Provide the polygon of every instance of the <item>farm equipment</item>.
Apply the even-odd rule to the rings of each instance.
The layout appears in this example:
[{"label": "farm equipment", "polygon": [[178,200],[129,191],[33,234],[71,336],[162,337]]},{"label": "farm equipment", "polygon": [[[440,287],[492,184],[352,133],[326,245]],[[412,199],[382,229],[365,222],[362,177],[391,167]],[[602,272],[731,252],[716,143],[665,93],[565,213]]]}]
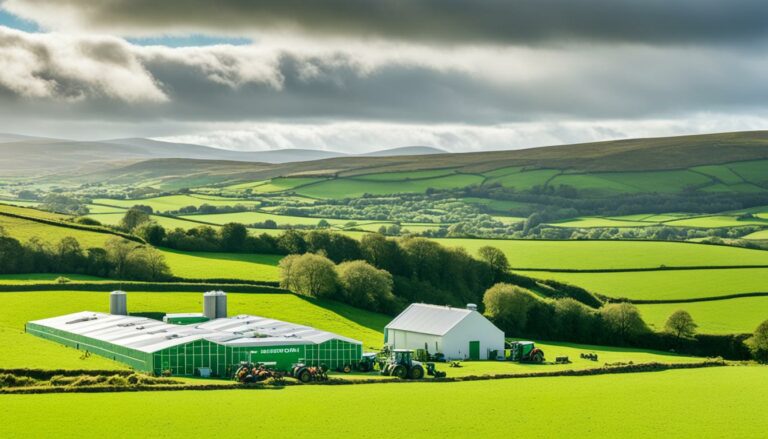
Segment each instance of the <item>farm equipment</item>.
[{"label": "farm equipment", "polygon": [[264,381],[270,378],[281,380],[284,378],[284,374],[268,367],[270,365],[266,363],[252,363],[244,361],[240,363],[240,365],[234,375],[234,379],[242,383],[252,383]]},{"label": "farm equipment", "polygon": [[434,362],[428,362],[427,364],[426,362],[427,370],[427,374],[428,376],[432,376],[436,378],[445,378],[447,375],[445,371],[441,371],[437,370]]},{"label": "farm equipment", "polygon": [[358,364],[358,370],[361,372],[368,372],[373,371],[378,363],[378,358],[376,353],[364,353],[361,359]]},{"label": "farm equipment", "polygon": [[390,357],[386,362],[381,370],[381,375],[394,376],[403,379],[421,379],[425,376],[425,371],[422,363],[413,359],[413,351],[404,349],[396,349],[391,351]]},{"label": "farm equipment", "polygon": [[543,363],[544,359],[544,352],[535,346],[534,342],[530,341],[517,341],[508,343],[510,352],[508,359],[512,361],[535,363]]},{"label": "farm equipment", "polygon": [[598,355],[595,353],[581,353],[580,356],[583,359],[587,359],[593,361],[598,361]]},{"label": "farm equipment", "polygon": [[328,380],[327,370],[328,370],[327,366],[321,364],[320,366],[308,366],[303,363],[296,363],[291,369],[290,376],[297,379],[303,383],[326,381]]}]

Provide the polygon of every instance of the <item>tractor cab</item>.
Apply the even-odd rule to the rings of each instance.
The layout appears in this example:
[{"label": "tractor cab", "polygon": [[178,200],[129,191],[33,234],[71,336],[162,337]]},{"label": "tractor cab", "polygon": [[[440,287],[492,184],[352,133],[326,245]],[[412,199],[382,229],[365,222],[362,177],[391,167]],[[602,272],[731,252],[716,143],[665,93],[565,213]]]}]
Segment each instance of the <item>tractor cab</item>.
[{"label": "tractor cab", "polygon": [[381,370],[382,375],[394,376],[403,379],[421,379],[425,376],[425,371],[422,363],[413,359],[413,351],[405,349],[395,349],[390,352],[390,356],[383,368]]}]

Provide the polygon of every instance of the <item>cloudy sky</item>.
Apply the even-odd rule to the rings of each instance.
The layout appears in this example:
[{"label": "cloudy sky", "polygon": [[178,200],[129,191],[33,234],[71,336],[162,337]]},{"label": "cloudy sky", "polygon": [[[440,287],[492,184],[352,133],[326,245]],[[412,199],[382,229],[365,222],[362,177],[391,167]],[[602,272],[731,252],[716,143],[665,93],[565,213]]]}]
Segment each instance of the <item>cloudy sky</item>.
[{"label": "cloudy sky", "polygon": [[150,137],[237,149],[312,148],[354,152],[411,145],[430,145],[454,151],[515,148],[617,138],[760,129],[768,129],[768,2],[762,0],[211,0],[0,0],[0,132],[83,139]]}]

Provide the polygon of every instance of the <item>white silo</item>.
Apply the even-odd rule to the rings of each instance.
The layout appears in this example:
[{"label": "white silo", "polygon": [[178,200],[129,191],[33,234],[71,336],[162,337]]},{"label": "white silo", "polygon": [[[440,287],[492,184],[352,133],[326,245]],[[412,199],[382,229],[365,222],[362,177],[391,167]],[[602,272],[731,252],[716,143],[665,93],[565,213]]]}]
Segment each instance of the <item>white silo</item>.
[{"label": "white silo", "polygon": [[110,314],[117,315],[128,315],[127,306],[127,296],[126,292],[122,291],[114,291],[110,293]]}]

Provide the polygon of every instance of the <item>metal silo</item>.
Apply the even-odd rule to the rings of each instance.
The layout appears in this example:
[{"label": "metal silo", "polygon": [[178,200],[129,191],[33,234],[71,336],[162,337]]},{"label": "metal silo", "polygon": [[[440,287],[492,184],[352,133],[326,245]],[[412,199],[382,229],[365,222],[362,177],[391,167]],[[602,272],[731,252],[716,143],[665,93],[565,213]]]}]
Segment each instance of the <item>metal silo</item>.
[{"label": "metal silo", "polygon": [[114,291],[110,293],[110,314],[117,315],[128,315],[127,306],[127,294],[123,291]]},{"label": "metal silo", "polygon": [[227,296],[225,292],[221,291],[216,291],[216,318],[227,318]]},{"label": "metal silo", "polygon": [[203,301],[204,299],[203,308],[203,315],[209,319],[212,320],[217,318],[217,291],[210,291],[203,294]]}]

